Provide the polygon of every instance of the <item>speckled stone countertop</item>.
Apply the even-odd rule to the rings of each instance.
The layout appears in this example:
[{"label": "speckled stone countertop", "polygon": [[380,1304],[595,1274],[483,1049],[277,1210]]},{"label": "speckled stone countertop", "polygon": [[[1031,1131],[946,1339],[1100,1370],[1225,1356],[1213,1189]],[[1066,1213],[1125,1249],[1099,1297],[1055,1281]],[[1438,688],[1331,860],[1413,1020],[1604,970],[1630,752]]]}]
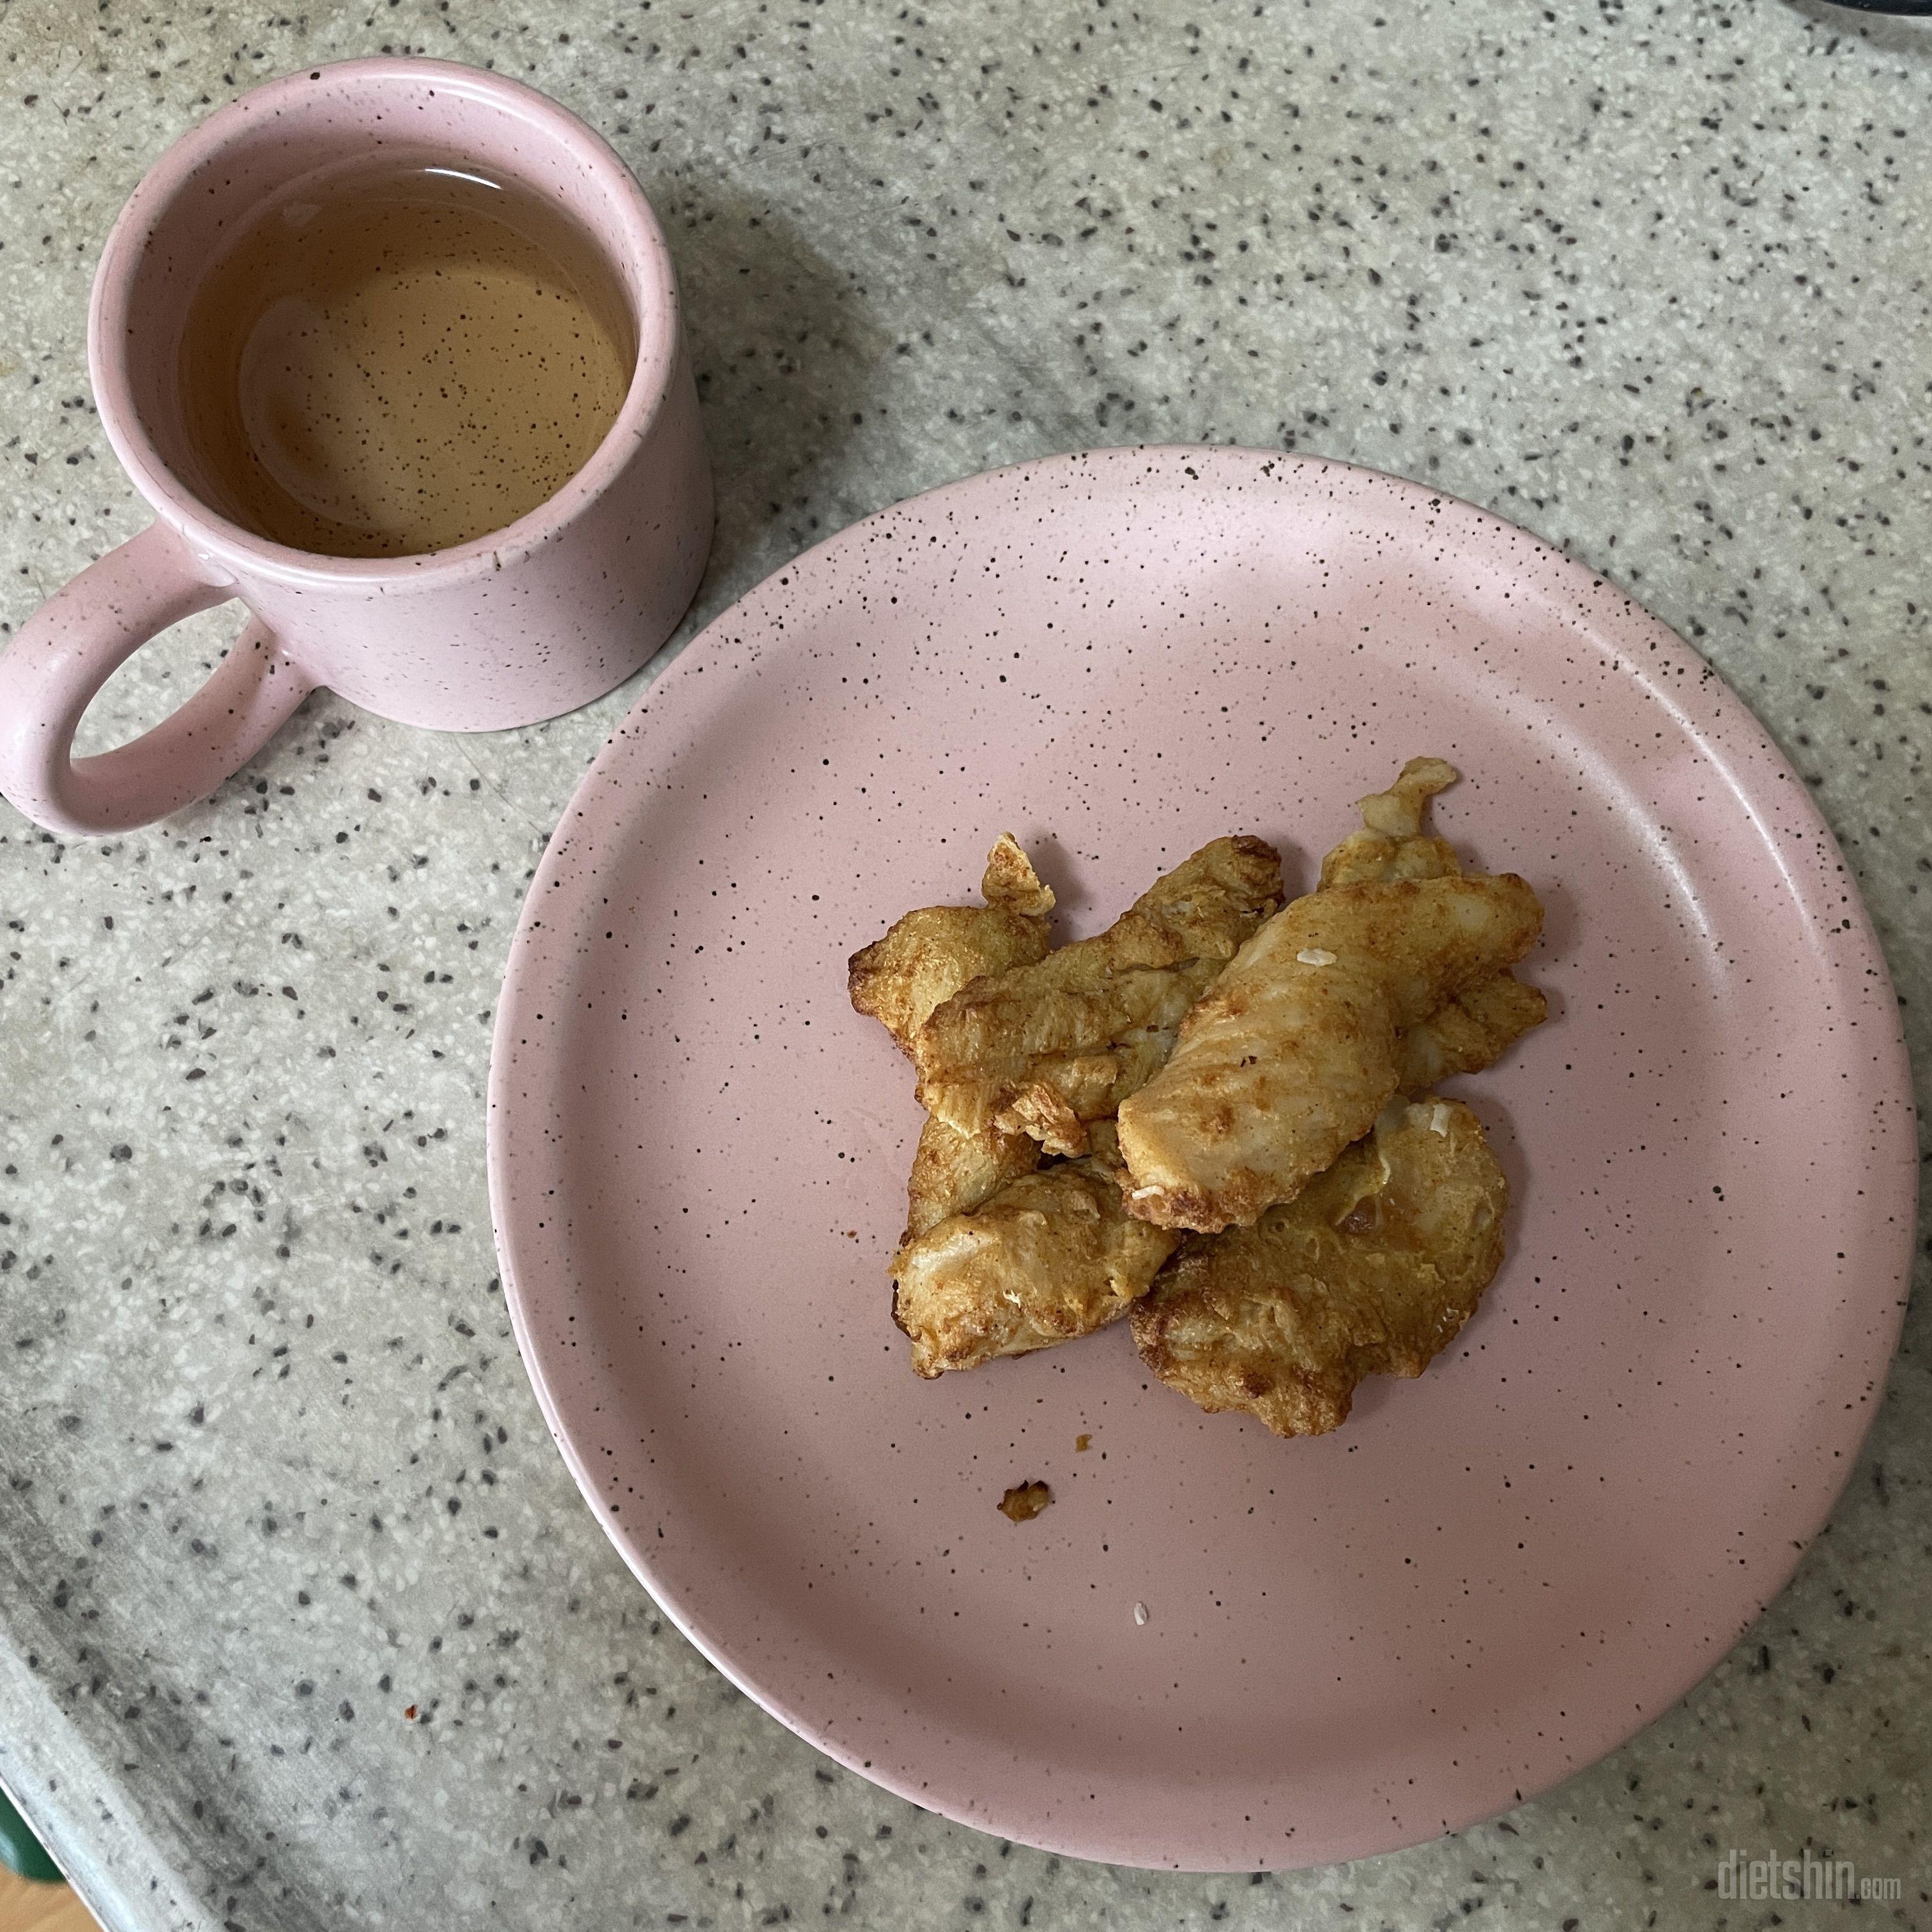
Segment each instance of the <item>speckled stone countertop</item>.
[{"label": "speckled stone countertop", "polygon": [[[664,1625],[580,1506],[523,1378],[495,1276],[484,1185],[483,1093],[493,1000],[530,868],[585,763],[638,692],[634,686],[573,718],[499,737],[420,735],[318,696],[251,770],[166,825],[106,842],[58,842],[0,812],[0,1772],[111,1928],[765,1925],[832,1918],[871,1928],[1822,1924],[1840,1907],[1723,1900],[1718,1860],[1830,1849],[1900,1888],[1872,1922],[1932,1928],[1932,1406],[1924,1286],[1870,1442],[1830,1528],[1758,1627],[1694,1695],[1613,1757],[1497,1822],[1400,1855],[1310,1874],[1200,1877],[1082,1867],[952,1826],[832,1767],[742,1698]],[[1019,8],[322,0],[305,10],[16,0],[0,19],[0,618],[10,633],[46,592],[146,520],[99,434],[83,361],[88,279],[116,207],[170,139],[254,80],[329,57],[404,49],[494,65],[551,91],[617,143],[664,218],[686,288],[722,502],[717,550],[688,632],[801,545],[896,497],[984,466],[1095,442],[1210,440],[1318,451],[1424,478],[1528,525],[1625,585],[1718,664],[1783,742],[1846,845],[1888,951],[1923,1080],[1932,1048],[1932,25],[1843,14],[1816,0],[1549,9],[1502,0],[1372,8],[1277,0]],[[176,701],[234,626],[218,612],[142,653],[97,704],[87,734],[108,743]]]}]

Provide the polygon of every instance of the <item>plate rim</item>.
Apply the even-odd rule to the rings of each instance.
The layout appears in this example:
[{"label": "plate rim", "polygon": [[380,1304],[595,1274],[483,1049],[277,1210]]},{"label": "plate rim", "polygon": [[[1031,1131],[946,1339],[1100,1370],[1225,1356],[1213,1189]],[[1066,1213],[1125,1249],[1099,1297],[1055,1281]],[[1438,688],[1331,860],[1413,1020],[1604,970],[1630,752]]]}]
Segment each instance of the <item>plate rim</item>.
[{"label": "plate rim", "polygon": [[[488,1184],[496,1253],[518,1350],[547,1426],[586,1504],[634,1577],[679,1632],[738,1690],[812,1747],[868,1781],[956,1823],[1056,1855],[1138,1869],[1210,1872],[1312,1868],[1435,1843],[1559,1789],[1648,1730],[1706,1679],[1784,1591],[1841,1501],[1878,1414],[1896,1358],[1910,1293],[1918,1194],[1916,1094],[1894,982],[1858,880],[1814,796],[1756,713],[1719,670],[1614,578],[1519,524],[1434,484],[1336,458],[1236,445],[1150,443],[1094,446],[1000,466],[938,484],[872,512],[779,563],[706,622],[640,694],[572,790],[526,890],[496,1004],[485,1097]],[[531,916],[556,884],[583,802],[617,758],[633,758],[645,713],[731,642],[746,607],[783,580],[868,536],[905,511],[1013,480],[1134,459],[1147,466],[1246,460],[1270,482],[1284,470],[1372,481],[1528,543],[1547,566],[1582,590],[1612,591],[1654,634],[1650,665],[1689,674],[1677,691],[1620,652],[1618,673],[1670,700],[1681,730],[1708,751],[1708,721],[1685,712],[1684,699],[1712,685],[1735,710],[1735,743],[1718,768],[1732,773],[1737,753],[1749,752],[1766,762],[1734,795],[1756,827],[1763,825],[1767,786],[1785,780],[1796,803],[1786,805],[1852,886],[1852,941],[1834,974],[1868,1010],[1888,1016],[1886,1041],[1865,1083],[1875,1102],[1891,1102],[1878,1144],[1908,1142],[1910,1158],[1873,1169],[1882,1185],[1899,1185],[1891,1278],[1904,1287],[1872,1324],[1884,1350],[1874,1399],[1842,1438],[1819,1438],[1820,1454],[1837,1448],[1844,1469],[1798,1536],[1786,1535],[1773,1588],[1720,1649],[1686,1646],[1684,1667],[1605,1744],[1497,1802],[1489,1796],[1444,1827],[1311,1860],[1287,1856],[1258,1868],[1096,1849],[1076,1832],[1002,1816],[1000,1799],[977,1811],[845,1748],[763,1685],[684,1609],[674,1587],[658,1579],[635,1532],[599,1508],[596,1482],[554,1392],[529,1311],[532,1290],[520,1276],[507,1174],[512,1038],[526,1003],[543,991],[532,982],[544,921]],[[1883,1255],[1885,1196],[1873,1202],[1873,1252]],[[1786,904],[1807,904],[1809,884]]]}]

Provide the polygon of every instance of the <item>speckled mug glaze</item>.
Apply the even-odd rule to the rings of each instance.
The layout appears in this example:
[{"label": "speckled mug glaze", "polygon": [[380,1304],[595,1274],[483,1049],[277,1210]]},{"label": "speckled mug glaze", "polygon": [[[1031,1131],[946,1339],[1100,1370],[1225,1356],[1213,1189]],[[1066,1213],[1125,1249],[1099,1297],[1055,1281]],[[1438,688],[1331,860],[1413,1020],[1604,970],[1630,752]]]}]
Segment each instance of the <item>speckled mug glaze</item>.
[{"label": "speckled mug glaze", "polygon": [[[1802,782],[1712,669],[1613,586],[1515,528],[1418,485],[1339,465],[1234,450],[1108,450],[974,478],[881,513],[794,562],[714,622],[650,692],[586,775],[531,886],[499,1008],[490,1088],[490,1191],[510,1308],[540,1401],[586,1499],[658,1602],[738,1684],[823,1750],[918,1803],[1002,1835],[1096,1858],[1228,1870],[1336,1861],[1394,1848],[1501,1810],[1590,1763],[1684,1693],[1782,1586],[1852,1467],[1899,1333],[1912,1226],[1916,1139],[1897,1006],[1849,872]],[[1436,824],[1474,860],[1527,875],[1548,908],[1546,939],[1521,970],[1552,995],[1552,1018],[1489,1074],[1454,1084],[1486,1125],[1512,1186],[1509,1258],[1472,1323],[1420,1381],[1371,1380],[1340,1432],[1291,1443],[1150,1383],[1124,1324],[1072,1346],[922,1384],[891,1322],[886,1273],[920,1116],[907,1064],[846,1002],[846,957],[910,907],[971,898],[987,845],[1010,828],[1060,892],[1064,938],[1102,926],[1160,872],[1214,835],[1246,830],[1277,842],[1297,889],[1404,757],[1430,752],[1463,770]],[[1039,1478],[1055,1500],[1020,1526],[995,1508],[1006,1486]]]},{"label": "speckled mug glaze", "polygon": [[[672,264],[654,214],[619,156],[580,121],[537,92],[495,74],[443,62],[384,56],[312,69],[267,83],[218,111],[170,149],[137,187],[107,238],[89,313],[89,363],[104,431],[158,520],[82,572],[32,616],[0,662],[0,792],[38,823],[60,832],[100,833],[148,822],[209,791],[251,757],[312,688],[325,685],[380,716],[428,728],[478,731],[529,724],[575,709],[637,671],[670,634],[698,585],[711,540],[712,488]],[[386,150],[399,162],[455,161],[506,173],[572,214],[607,253],[632,303],[639,346],[632,382],[616,421],[584,469],[536,511],[472,542],[428,555],[364,560],[309,555],[261,538],[212,510],[197,494],[176,379],[179,332],[201,268],[278,188],[320,167]],[[74,760],[72,736],[88,704],[118,663],[168,624],[235,597],[254,617],[202,688],[152,731],[104,755]]]}]

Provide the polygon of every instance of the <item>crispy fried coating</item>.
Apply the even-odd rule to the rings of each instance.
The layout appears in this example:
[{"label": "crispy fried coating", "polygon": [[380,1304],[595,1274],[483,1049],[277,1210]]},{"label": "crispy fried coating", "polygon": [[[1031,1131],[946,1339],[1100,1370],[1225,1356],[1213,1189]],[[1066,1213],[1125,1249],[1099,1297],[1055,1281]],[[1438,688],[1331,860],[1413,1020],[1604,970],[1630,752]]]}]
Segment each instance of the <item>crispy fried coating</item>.
[{"label": "crispy fried coating", "polygon": [[1043,1480],[1035,1480],[1006,1489],[996,1508],[1015,1524],[1034,1520],[1053,1502],[1050,1486]]},{"label": "crispy fried coating", "polygon": [[1186,1021],[1166,1067],[1120,1108],[1120,1141],[1129,1170],[1132,1211],[1159,1224],[1210,1232],[1252,1222],[1264,1208],[1293,1196],[1371,1125],[1402,1079],[1402,1037],[1459,993],[1521,958],[1540,930],[1540,906],[1525,880],[1506,876],[1364,882],[1310,895],[1284,909],[1247,944]]},{"label": "crispy fried coating", "polygon": [[[1545,1016],[1543,995],[1504,973],[1480,982],[1402,1036],[1400,1090],[1411,1096],[1454,1074],[1481,1071]],[[947,1217],[980,1207],[1013,1180],[1032,1172],[1040,1161],[1040,1146],[1028,1136],[989,1128],[977,1136],[964,1136],[929,1117],[916,1150],[908,1191],[910,1206],[902,1248]],[[1055,1191],[1037,1206],[1049,1214],[1061,1196]],[[1042,1234],[1042,1244],[1053,1238],[1048,1230]],[[1105,1126],[1089,1130],[1105,1136]]]},{"label": "crispy fried coating", "polygon": [[[1448,842],[1424,831],[1429,800],[1459,778],[1454,768],[1441,758],[1420,758],[1408,760],[1390,790],[1358,801],[1365,824],[1336,846],[1323,860],[1319,890],[1366,880],[1458,876],[1461,866]],[[1409,1096],[1425,1090],[1451,1076],[1480,1071],[1547,1016],[1544,995],[1504,973],[1478,982],[1451,999],[1402,1036],[1399,1048],[1398,1091]]]},{"label": "crispy fried coating", "polygon": [[1001,1356],[1020,1354],[1090,1333],[1124,1315],[1178,1246],[1179,1237],[1135,1220],[1124,1212],[1110,1126],[1094,1128],[1095,1154],[1048,1167],[1011,1182],[973,1212],[952,1214],[907,1244],[894,1258],[894,1318],[911,1340],[914,1369],[923,1378],[975,1366]]},{"label": "crispy fried coating", "polygon": [[1507,1184],[1474,1114],[1456,1102],[1430,1100],[1389,1106],[1369,1138],[1352,1147],[1290,1203],[1270,1208],[1253,1226],[1188,1241],[1132,1312],[1133,1334],[1142,1358],[1155,1374],[1208,1411],[1248,1410],[1283,1437],[1325,1433],[1347,1418],[1355,1387],[1370,1373],[1418,1376],[1468,1319],[1502,1262]]},{"label": "crispy fried coating", "polygon": [[848,991],[855,1010],[880,1021],[909,1055],[914,1036],[934,1009],[974,979],[1040,960],[1049,949],[1048,917],[1055,901],[1011,834],[1002,833],[988,854],[982,878],[981,907],[939,906],[914,910],[896,921],[884,937],[854,955],[849,964]]},{"label": "crispy fried coating", "polygon": [[1548,1011],[1544,994],[1505,971],[1476,982],[1402,1036],[1398,1050],[1398,1090],[1404,1095],[1419,1094],[1452,1076],[1480,1072],[1494,1063],[1520,1038],[1544,1021]]},{"label": "crispy fried coating", "polygon": [[1430,799],[1456,782],[1460,774],[1444,760],[1426,757],[1408,760],[1390,790],[1358,800],[1364,826],[1346,838],[1324,857],[1318,890],[1371,880],[1453,876],[1460,872],[1460,864],[1447,842],[1422,832]]},{"label": "crispy fried coating", "polygon": [[[855,1010],[879,1020],[909,1055],[914,1034],[933,1010],[973,979],[1043,958],[1050,944],[1048,920],[1055,901],[1012,834],[1002,832],[988,856],[982,882],[982,907],[932,907],[910,912],[850,961],[849,992]],[[968,1136],[928,1118],[921,1135],[908,1184],[908,1222],[901,1241],[908,1241],[951,1214],[978,1206],[1000,1187],[1035,1168],[1040,1157],[1038,1142],[1024,1133],[989,1128]]]},{"label": "crispy fried coating", "polygon": [[967,986],[935,1009],[912,1040],[922,1101],[932,1114],[964,1134],[976,1135],[990,1125],[1029,1132],[1052,1153],[1083,1154],[1088,1145],[1086,1123],[1106,1118],[1162,1064],[1182,1017],[1246,938],[1281,902],[1280,856],[1257,838],[1217,838],[1159,880],[1106,932]]},{"label": "crispy fried coating", "polygon": [[1034,1170],[1042,1157],[1040,1143],[1026,1134],[989,1127],[977,1135],[965,1136],[928,1116],[917,1144],[908,1186],[908,1220],[900,1244],[908,1244],[948,1216],[977,1208],[1008,1184]]},{"label": "crispy fried coating", "polygon": [[[1440,1057],[1446,1065],[1482,1046],[1485,1021],[1432,1016],[1523,956],[1540,932],[1542,908],[1527,883],[1513,874],[1462,876],[1447,845],[1420,832],[1426,797],[1454,775],[1440,760],[1412,760],[1394,789],[1364,802],[1370,829],[1343,842],[1324,870],[1337,881],[1294,902],[1261,928],[1186,1017],[1166,1066],[1119,1107],[1119,1131],[1131,1213],[1160,1225],[1207,1232],[1252,1223],[1264,1209],[1294,1196],[1367,1129],[1404,1081]],[[1494,990],[1478,1003],[1491,1026],[1528,1016],[1517,991]],[[1410,1052],[1404,1036],[1426,1021],[1432,1030]]]},{"label": "crispy fried coating", "polygon": [[1032,863],[1012,834],[1002,832],[989,851],[982,873],[981,894],[987,905],[1031,918],[1045,918],[1054,909],[1055,896],[1039,878]]}]

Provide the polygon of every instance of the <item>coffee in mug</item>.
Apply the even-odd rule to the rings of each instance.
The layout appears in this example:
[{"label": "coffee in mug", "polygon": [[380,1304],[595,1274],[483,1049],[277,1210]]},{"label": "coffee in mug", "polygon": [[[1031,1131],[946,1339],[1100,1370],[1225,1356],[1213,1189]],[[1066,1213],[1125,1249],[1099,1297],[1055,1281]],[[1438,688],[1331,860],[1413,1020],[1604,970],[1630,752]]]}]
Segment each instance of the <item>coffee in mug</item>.
[{"label": "coffee in mug", "polygon": [[189,309],[179,352],[184,421],[206,500],[256,535],[308,553],[345,557],[390,556],[442,550],[508,525],[552,497],[597,449],[621,407],[636,354],[625,294],[599,248],[567,214],[514,182],[454,166],[376,164],[303,181],[266,206],[208,273]]}]

